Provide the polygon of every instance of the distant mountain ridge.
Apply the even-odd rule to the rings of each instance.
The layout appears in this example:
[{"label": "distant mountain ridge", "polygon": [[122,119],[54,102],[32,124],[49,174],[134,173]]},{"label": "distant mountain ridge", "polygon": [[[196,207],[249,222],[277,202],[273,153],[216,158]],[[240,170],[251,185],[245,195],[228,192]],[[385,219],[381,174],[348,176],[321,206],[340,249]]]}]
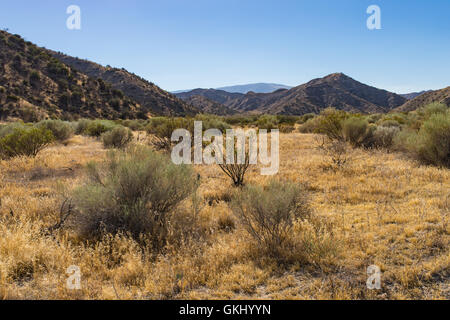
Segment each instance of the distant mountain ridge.
[{"label": "distant mountain ridge", "polygon": [[312,80],[305,84],[289,89],[280,89],[271,93],[260,93],[250,92],[246,94],[233,93],[229,93],[222,90],[206,89],[197,89],[190,92],[177,94],[177,96],[183,99],[197,95],[203,96],[218,103],[220,103],[238,113],[261,114],[267,113],[272,114],[300,115],[311,112],[318,113],[322,110],[328,107],[332,107],[351,112],[369,113],[382,112],[387,112],[404,104],[408,100],[397,94],[363,84],[349,77],[342,73],[334,73],[322,78]]},{"label": "distant mountain ridge", "polygon": [[429,91],[422,94],[418,96],[413,99],[408,101],[404,104],[396,109],[396,111],[407,112],[415,110],[419,108],[435,102],[440,103],[447,104],[445,105],[450,106],[450,86],[439,90]]},{"label": "distant mountain ridge", "polygon": [[245,94],[249,92],[262,93],[271,93],[280,89],[290,89],[293,87],[287,85],[271,83],[253,83],[255,84],[250,84],[230,86],[222,87],[216,89],[226,91],[232,93],[240,93]]},{"label": "distant mountain ridge", "polygon": [[[218,88],[204,89],[202,90],[218,90],[225,91],[231,93],[238,93],[245,94],[249,92],[262,93],[271,93],[280,89],[291,89],[292,87],[287,85],[271,83],[255,83],[253,84],[249,84],[229,86],[222,87]],[[198,89],[191,89],[189,90],[180,90],[174,91],[171,93],[176,94],[190,92]]]},{"label": "distant mountain ridge", "polygon": [[408,93],[409,94],[401,94],[399,95],[409,100],[411,100],[427,92],[432,91],[430,90],[424,90],[424,91]]}]

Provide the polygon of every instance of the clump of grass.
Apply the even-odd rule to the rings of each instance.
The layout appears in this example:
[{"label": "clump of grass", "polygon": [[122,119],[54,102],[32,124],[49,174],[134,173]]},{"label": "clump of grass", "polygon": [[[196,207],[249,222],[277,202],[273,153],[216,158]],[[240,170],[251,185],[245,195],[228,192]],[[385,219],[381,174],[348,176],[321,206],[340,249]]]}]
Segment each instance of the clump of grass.
[{"label": "clump of grass", "polygon": [[301,185],[285,182],[285,183],[273,180],[265,187],[257,185],[249,185],[235,192],[231,205],[233,211],[245,229],[252,238],[257,249],[263,253],[275,258],[281,259],[286,256],[286,251],[293,247],[291,233],[294,223],[300,219],[308,219],[311,215],[311,210],[308,204],[306,192]]}]

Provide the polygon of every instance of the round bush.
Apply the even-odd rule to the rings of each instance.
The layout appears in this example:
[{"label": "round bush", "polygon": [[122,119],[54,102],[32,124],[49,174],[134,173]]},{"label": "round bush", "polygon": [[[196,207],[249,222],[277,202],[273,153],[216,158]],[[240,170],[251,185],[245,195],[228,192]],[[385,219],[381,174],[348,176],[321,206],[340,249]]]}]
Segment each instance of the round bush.
[{"label": "round bush", "polygon": [[103,133],[102,137],[103,145],[107,148],[124,148],[131,142],[133,138],[133,134],[131,130],[125,127],[121,126],[116,126],[115,128],[110,131]]}]

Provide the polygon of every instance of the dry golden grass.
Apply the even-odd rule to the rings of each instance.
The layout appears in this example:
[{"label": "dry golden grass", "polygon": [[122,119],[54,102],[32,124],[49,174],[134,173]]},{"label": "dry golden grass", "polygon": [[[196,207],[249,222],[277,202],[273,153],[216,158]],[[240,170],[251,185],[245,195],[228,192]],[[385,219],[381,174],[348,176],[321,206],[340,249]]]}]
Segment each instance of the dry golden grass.
[{"label": "dry golden grass", "polygon": [[[283,267],[271,260],[253,255],[251,245],[243,229],[237,222],[227,204],[232,190],[230,180],[215,166],[200,166],[196,168],[201,176],[200,194],[204,200],[199,216],[199,223],[208,236],[206,240],[172,248],[156,259],[142,250],[136,242],[124,235],[111,236],[96,244],[81,243],[65,229],[48,236],[42,231],[57,222],[64,192],[82,183],[82,168],[88,161],[104,159],[106,152],[98,141],[76,136],[65,146],[54,146],[44,151],[35,159],[23,158],[0,162],[0,298],[15,299],[278,299],[450,299],[450,236],[449,223],[450,170],[421,166],[399,154],[376,151],[352,150],[347,165],[339,169],[332,168],[323,153],[318,149],[313,135],[293,133],[281,135],[280,166],[279,178],[308,183],[313,211],[333,226],[332,233],[323,235],[337,245],[336,257],[326,261],[312,258],[313,263],[297,263]],[[78,265],[82,273],[81,291],[66,289],[66,267]],[[382,273],[382,290],[367,290],[367,267],[374,264],[380,266]],[[246,182],[265,184],[269,178],[260,176],[258,168],[252,168]]]}]

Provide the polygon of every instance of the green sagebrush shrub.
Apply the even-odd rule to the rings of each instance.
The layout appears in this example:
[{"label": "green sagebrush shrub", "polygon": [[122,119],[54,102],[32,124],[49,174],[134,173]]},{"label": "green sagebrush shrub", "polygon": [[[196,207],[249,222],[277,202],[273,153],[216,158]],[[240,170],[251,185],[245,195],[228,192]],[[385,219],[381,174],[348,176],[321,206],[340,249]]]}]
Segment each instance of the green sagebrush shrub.
[{"label": "green sagebrush shrub", "polygon": [[197,185],[197,180],[191,167],[174,165],[166,156],[153,151],[147,147],[141,146],[134,146],[124,151],[114,151],[109,154],[108,160],[103,163],[90,163],[88,167],[88,179],[84,185],[74,191],[73,197],[77,212],[72,219],[71,224],[82,238],[96,240],[104,233],[115,234],[121,232],[129,234],[138,240],[143,236],[148,238],[156,249],[163,247],[166,240],[173,211],[182,201],[195,192]]},{"label": "green sagebrush shrub", "polygon": [[34,157],[42,150],[55,140],[51,131],[44,128],[26,127],[14,128],[12,133],[7,134],[0,138],[0,156],[4,159],[21,156],[30,156]]},{"label": "green sagebrush shrub", "polygon": [[360,118],[355,117],[351,117],[342,121],[341,126],[342,133],[342,137],[354,147],[373,147],[373,137],[376,126],[369,124],[367,120]]},{"label": "green sagebrush shrub", "polygon": [[64,142],[71,138],[74,134],[74,130],[70,123],[59,120],[45,120],[38,123],[36,127],[44,128],[51,131],[56,141],[60,142]]},{"label": "green sagebrush shrub", "polygon": [[373,133],[373,146],[377,148],[388,149],[389,149],[393,146],[394,142],[394,140],[398,134],[399,134],[400,130],[398,127],[394,126],[390,127],[380,126],[376,128],[376,129]]},{"label": "green sagebrush shrub", "polygon": [[130,129],[123,126],[116,126],[110,131],[106,132],[102,134],[102,140],[104,147],[109,148],[125,148],[133,139],[133,133]]},{"label": "green sagebrush shrub", "polygon": [[343,121],[349,117],[345,111],[337,110],[333,108],[328,108],[323,110],[319,116],[313,119],[316,126],[314,132],[316,133],[325,134],[329,138],[333,140],[342,140],[344,139],[342,131],[342,125]]},{"label": "green sagebrush shrub", "polygon": [[439,166],[450,167],[450,112],[447,111],[445,114],[440,113],[432,115],[427,121],[425,121],[418,133],[415,146],[410,146],[417,156],[420,159],[425,163]]}]

